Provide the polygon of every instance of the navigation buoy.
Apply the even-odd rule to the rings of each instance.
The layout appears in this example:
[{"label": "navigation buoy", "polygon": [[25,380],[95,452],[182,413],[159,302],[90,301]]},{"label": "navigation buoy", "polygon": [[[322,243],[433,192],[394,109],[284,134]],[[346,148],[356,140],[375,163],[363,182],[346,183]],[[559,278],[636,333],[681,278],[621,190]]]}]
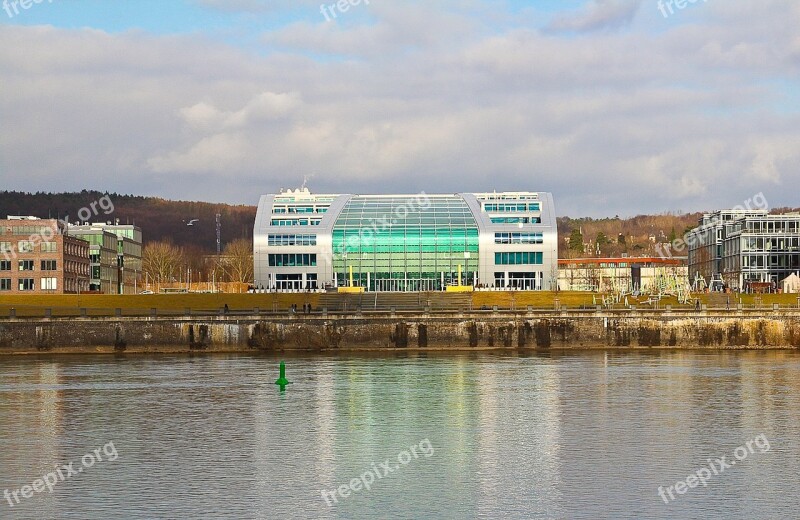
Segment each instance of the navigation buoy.
[{"label": "navigation buoy", "polygon": [[280,361],[279,376],[275,383],[281,387],[281,390],[284,390],[286,385],[291,384],[288,380],[285,375],[285,361]]}]

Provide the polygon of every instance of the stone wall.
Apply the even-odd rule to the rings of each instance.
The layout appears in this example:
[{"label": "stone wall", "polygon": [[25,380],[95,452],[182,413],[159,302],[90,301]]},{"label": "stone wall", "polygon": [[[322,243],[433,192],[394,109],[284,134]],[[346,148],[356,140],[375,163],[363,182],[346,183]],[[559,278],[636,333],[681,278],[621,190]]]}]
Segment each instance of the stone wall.
[{"label": "stone wall", "polygon": [[220,316],[184,318],[133,318],[5,319],[0,321],[0,354],[56,352],[186,352],[197,351],[238,352],[296,350],[316,351],[386,349],[538,349],[621,348],[800,348],[800,312],[728,312],[685,314],[666,312],[583,312],[520,313],[489,312],[468,314],[398,315],[391,314],[308,316]]}]

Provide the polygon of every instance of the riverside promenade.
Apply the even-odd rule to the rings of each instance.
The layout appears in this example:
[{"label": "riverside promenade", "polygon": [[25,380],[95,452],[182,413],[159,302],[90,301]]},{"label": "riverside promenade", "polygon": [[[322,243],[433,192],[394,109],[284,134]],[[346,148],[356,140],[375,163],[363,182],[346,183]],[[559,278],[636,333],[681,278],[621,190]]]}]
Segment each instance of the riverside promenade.
[{"label": "riverside promenade", "polygon": [[[727,297],[723,307],[709,305],[715,299],[703,294],[694,306],[662,302],[657,305],[602,306],[590,304],[598,299],[589,293],[501,293],[448,294],[442,293],[409,293],[349,295],[331,294],[186,295],[118,297],[83,296],[51,301],[83,305],[117,303],[135,300],[136,306],[112,307],[22,305],[24,301],[0,301],[0,355],[62,353],[237,352],[419,350],[487,350],[660,349],[800,349],[800,309],[787,294],[777,301],[756,297],[731,304]],[[532,304],[543,301],[552,305],[548,308]],[[141,302],[153,303],[152,307],[141,306]]]}]

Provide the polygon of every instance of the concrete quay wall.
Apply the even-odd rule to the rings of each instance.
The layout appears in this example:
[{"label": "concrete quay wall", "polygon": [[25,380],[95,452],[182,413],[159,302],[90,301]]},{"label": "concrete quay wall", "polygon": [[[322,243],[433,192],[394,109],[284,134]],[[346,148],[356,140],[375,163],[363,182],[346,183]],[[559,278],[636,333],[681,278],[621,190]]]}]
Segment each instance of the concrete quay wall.
[{"label": "concrete quay wall", "polygon": [[800,311],[740,311],[675,312],[665,311],[586,311],[434,313],[374,313],[354,314],[199,316],[174,317],[56,318],[13,318],[0,320],[0,354],[52,353],[239,352],[298,350],[305,351],[428,349],[459,350],[482,349],[536,349],[540,350],[670,348],[737,349],[800,349]]}]

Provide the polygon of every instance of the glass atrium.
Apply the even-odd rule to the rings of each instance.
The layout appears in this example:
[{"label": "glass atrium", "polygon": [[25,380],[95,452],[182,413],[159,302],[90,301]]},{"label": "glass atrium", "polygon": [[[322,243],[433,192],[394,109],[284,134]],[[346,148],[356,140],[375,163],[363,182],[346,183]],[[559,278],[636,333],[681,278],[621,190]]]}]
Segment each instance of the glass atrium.
[{"label": "glass atrium", "polygon": [[479,232],[474,218],[463,198],[456,196],[421,196],[416,197],[356,196],[349,200],[335,222],[333,229],[333,268],[338,286],[348,285],[351,267],[354,285],[365,287],[371,291],[412,291],[441,290],[444,286],[457,284],[460,265],[462,284],[472,285],[478,268]]}]

